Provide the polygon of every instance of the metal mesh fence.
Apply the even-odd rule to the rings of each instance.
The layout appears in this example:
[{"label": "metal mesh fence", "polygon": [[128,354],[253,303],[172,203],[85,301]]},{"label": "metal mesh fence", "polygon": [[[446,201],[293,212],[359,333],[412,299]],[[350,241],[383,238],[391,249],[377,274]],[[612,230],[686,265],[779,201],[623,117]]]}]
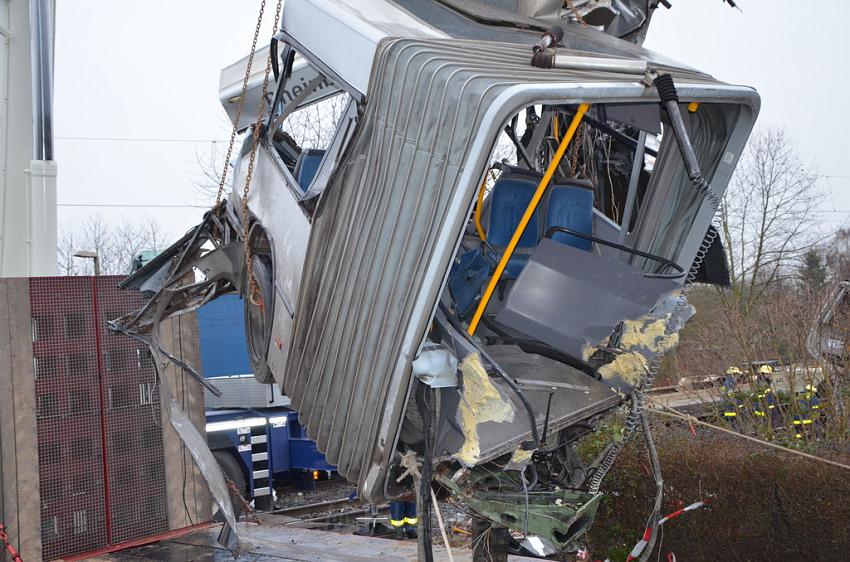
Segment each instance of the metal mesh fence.
[{"label": "metal mesh fence", "polygon": [[43,556],[47,561],[162,532],[168,529],[160,404],[154,369],[146,346],[126,336],[109,332],[107,322],[137,308],[142,303],[138,293],[119,291],[116,287],[119,277],[93,277],[31,278],[30,283],[34,372],[36,379],[36,410],[38,430]]},{"label": "metal mesh fence", "polygon": [[154,366],[148,349],[145,345],[126,336],[110,331],[106,323],[142,306],[142,299],[139,293],[118,290],[116,278],[98,277],[96,298],[102,355],[101,377],[104,382],[104,408],[106,415],[106,448],[110,487],[111,543],[118,543],[162,532],[168,529],[165,483],[165,474],[159,394]]}]

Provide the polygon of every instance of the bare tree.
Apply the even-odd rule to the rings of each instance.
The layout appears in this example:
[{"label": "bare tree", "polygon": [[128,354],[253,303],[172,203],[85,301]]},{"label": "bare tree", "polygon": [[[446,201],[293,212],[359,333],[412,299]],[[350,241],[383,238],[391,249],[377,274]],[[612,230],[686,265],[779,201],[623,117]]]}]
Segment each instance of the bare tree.
[{"label": "bare tree", "polygon": [[850,228],[840,228],[835,234],[834,238],[830,242],[825,250],[826,262],[832,274],[839,279],[845,280],[850,278]]},{"label": "bare tree", "polygon": [[77,245],[77,236],[75,231],[64,224],[60,229],[58,235],[57,254],[58,274],[64,276],[80,275],[81,267],[80,260],[74,257],[74,254],[82,248]]},{"label": "bare tree", "polygon": [[[214,204],[218,192],[227,148],[221,143],[212,143],[205,153],[196,153],[196,159],[198,166],[198,171],[192,181],[200,201],[205,204]],[[228,172],[228,176],[224,190],[223,196],[228,197],[232,183],[232,174]],[[238,151],[238,147],[234,145],[234,152]]]},{"label": "bare tree", "polygon": [[283,130],[291,136],[302,149],[315,148],[323,149],[329,146],[335,132],[337,124],[343,113],[349,96],[341,93],[302,108],[292,113],[283,124]]},{"label": "bare tree", "polygon": [[781,129],[768,129],[753,137],[724,198],[720,229],[727,255],[732,285],[730,290],[701,288],[691,293],[699,313],[683,333],[679,364],[691,374],[706,375],[723,371],[728,367],[770,357],[804,363],[807,359],[803,347],[799,345],[799,329],[808,330],[810,324],[801,325],[814,297],[800,282],[801,267],[805,266],[805,255],[815,250],[824,237],[817,227],[816,209],[825,196],[816,183],[816,175],[803,161],[787,132]]},{"label": "bare tree", "polygon": [[765,292],[774,284],[794,276],[798,264],[806,252],[815,247],[824,237],[816,228],[816,209],[826,195],[817,187],[815,171],[803,162],[788,133],[783,129],[767,129],[752,138],[724,199],[722,218],[722,236],[728,254],[732,286],[730,296],[744,315],[748,315]]},{"label": "bare tree", "polygon": [[[289,134],[301,150],[313,148],[324,149],[329,146],[336,131],[337,125],[347,104],[348,94],[338,93],[318,102],[300,108],[287,117],[282,126],[282,130]],[[213,204],[219,190],[220,180],[225,163],[226,147],[225,143],[213,143],[206,152],[197,154],[198,172],[193,182],[200,199],[205,203]],[[224,197],[228,196],[231,190],[233,176],[231,168],[224,189]],[[232,167],[242,141],[237,139],[229,165]]]},{"label": "bare tree", "polygon": [[57,257],[59,274],[64,275],[93,275],[93,265],[90,260],[75,259],[74,254],[81,250],[93,251],[98,254],[101,274],[125,274],[129,272],[132,260],[138,253],[144,250],[160,251],[165,248],[170,237],[156,220],[148,218],[136,223],[125,221],[117,226],[109,226],[100,214],[88,218],[77,225],[64,225],[60,230]]}]

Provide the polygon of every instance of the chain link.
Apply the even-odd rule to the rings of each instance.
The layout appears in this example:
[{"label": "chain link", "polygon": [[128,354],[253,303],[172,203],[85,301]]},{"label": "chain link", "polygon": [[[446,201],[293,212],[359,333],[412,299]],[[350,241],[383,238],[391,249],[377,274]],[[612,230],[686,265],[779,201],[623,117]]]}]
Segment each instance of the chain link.
[{"label": "chain link", "polygon": [[[253,38],[250,53],[248,59],[245,75],[243,79],[241,94],[236,110],[234,122],[231,132],[223,169],[220,178],[218,189],[214,207],[214,211],[218,210],[220,206],[223,193],[226,182],[233,149],[247,94],[248,86],[259,36],[261,30],[263,17],[266,4],[266,0],[262,0]],[[277,9],[280,10],[280,2]]]},{"label": "chain link", "polygon": [[[248,198],[255,165],[257,149],[259,145],[267,93],[272,65],[272,59],[270,50],[265,69],[262,89],[257,114],[257,119],[253,127],[252,144],[242,197],[242,219],[247,287],[245,293],[250,303],[261,308],[265,305],[259,292],[253,270],[253,258],[249,236],[250,232],[250,226],[248,202]],[[274,20],[274,30],[277,30],[282,6],[282,0],[278,0]]]}]

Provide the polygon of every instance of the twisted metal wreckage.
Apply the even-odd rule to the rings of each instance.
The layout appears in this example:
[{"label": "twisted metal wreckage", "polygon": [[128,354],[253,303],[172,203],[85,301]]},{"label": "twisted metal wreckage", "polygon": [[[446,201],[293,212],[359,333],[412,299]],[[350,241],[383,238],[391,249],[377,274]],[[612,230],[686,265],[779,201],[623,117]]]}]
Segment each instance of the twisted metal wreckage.
[{"label": "twisted metal wreckage", "polygon": [[[213,208],[199,225],[122,284],[152,296],[141,310],[114,323],[115,328],[150,342],[157,357],[166,358],[156,336],[159,321],[235,291],[244,296],[249,354],[256,378],[289,396],[311,438],[366,501],[377,502],[416,490],[427,508],[433,481],[495,529],[521,531],[543,552],[570,548],[591,524],[602,494],[598,491],[624,440],[615,440],[587,465],[573,446],[615,410],[626,408],[625,438],[645,423],[640,391],[652,383],[662,354],[677,344],[677,334],[692,313],[685,294],[687,283],[728,283],[723,250],[712,220],[756,118],[760,99],[752,88],[729,85],[639,47],[658,1],[612,0],[598,2],[446,0],[287,0],[273,43],[256,54],[269,65],[252,65],[255,53],[223,71],[221,97],[237,131],[247,131],[233,166],[233,195]],[[237,548],[233,518],[219,470],[184,416],[172,407],[173,422],[187,439],[228,521],[222,540]],[[290,125],[302,111],[325,107],[332,98],[342,103],[328,146],[300,146]],[[423,486],[404,475],[414,455]],[[660,475],[653,461],[659,495],[650,522],[660,519]]]}]

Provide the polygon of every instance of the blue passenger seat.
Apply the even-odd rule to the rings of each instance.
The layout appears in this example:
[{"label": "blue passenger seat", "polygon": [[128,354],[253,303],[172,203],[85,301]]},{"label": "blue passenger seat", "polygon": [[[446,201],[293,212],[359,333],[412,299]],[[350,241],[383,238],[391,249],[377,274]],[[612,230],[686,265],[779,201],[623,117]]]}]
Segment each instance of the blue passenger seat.
[{"label": "blue passenger seat", "polygon": [[[569,180],[569,183],[561,183],[552,186],[546,206],[543,233],[553,226],[565,227],[588,235],[593,235],[593,204],[594,198],[592,186],[590,182],[579,180]],[[592,245],[592,241],[562,232],[557,232],[552,235],[552,240],[583,250],[590,251]]]},{"label": "blue passenger seat", "polygon": [[312,182],[318,170],[326,150],[310,148],[312,149],[305,149],[300,153],[293,172],[293,175],[301,188],[306,191]]},{"label": "blue passenger seat", "polygon": [[[459,318],[468,318],[481,296],[483,288],[510,241],[543,176],[537,172],[506,167],[494,185],[489,200],[489,216],[486,241],[496,250],[496,256],[482,247],[463,252],[456,258],[449,275],[448,285]],[[589,235],[593,235],[593,204],[594,196],[591,182],[586,181],[561,179],[549,189],[544,199],[533,214],[514,251],[502,275],[502,279],[517,279],[546,231],[553,226],[559,226]],[[592,246],[591,241],[564,232],[556,232],[551,236],[554,241],[588,252]]]},{"label": "blue passenger seat", "polygon": [[[536,175],[509,170],[505,170],[493,186],[490,198],[489,225],[487,232],[487,240],[495,249],[502,251],[507,247],[522,217],[532,198],[540,180]],[[503,277],[511,279],[515,279],[527,263],[531,249],[537,245],[540,236],[538,218],[539,212],[535,211],[530,220],[518,243],[517,248],[507,264]]]}]

